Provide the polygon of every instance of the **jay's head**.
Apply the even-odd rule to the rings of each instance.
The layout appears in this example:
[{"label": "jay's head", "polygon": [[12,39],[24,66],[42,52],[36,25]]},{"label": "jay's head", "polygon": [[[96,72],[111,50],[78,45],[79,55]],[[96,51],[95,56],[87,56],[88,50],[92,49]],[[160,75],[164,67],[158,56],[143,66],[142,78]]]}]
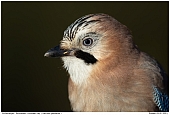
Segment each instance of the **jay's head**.
[{"label": "jay's head", "polygon": [[[104,66],[109,66],[106,64],[112,64],[114,67],[114,64],[118,63],[123,58],[127,58],[126,56],[130,55],[130,54],[135,47],[135,46],[132,41],[132,37],[130,32],[128,28],[110,16],[109,16],[105,14],[91,14],[82,17],[78,19],[67,28],[64,32],[64,36],[59,45],[51,49],[45,53],[46,58],[47,57],[61,57],[64,62],[64,66],[68,71],[72,79],[75,83],[79,83],[83,82],[90,76],[92,71],[93,71],[93,68],[102,68],[102,64]],[[107,62],[111,62],[111,63],[107,63]]]}]

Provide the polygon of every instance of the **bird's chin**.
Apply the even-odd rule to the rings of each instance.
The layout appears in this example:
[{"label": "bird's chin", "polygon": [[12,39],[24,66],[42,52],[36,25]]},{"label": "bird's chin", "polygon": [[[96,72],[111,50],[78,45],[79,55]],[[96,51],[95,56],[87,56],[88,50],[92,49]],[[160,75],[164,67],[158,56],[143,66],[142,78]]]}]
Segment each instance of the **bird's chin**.
[{"label": "bird's chin", "polygon": [[73,63],[73,61],[77,61],[79,59],[77,57],[73,56],[65,56],[60,58],[64,61],[62,62]]},{"label": "bird's chin", "polygon": [[74,56],[64,56],[66,57],[62,57],[62,59],[64,63],[63,67],[67,70],[70,75],[71,80],[76,84],[80,84],[84,83],[89,76],[92,69],[92,65],[87,65],[83,60],[78,58]]}]

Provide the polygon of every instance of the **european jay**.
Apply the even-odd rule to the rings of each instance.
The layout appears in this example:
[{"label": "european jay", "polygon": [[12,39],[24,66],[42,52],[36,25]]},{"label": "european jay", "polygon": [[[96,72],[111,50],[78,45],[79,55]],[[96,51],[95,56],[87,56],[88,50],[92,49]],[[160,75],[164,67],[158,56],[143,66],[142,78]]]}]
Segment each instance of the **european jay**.
[{"label": "european jay", "polygon": [[168,83],[168,77],[163,70],[159,64],[153,59],[145,53],[139,50],[132,40],[132,36],[130,30],[126,26],[122,24],[112,17],[108,15],[104,14],[91,14],[82,17],[78,19],[67,28],[64,32],[64,36],[59,45],[53,48],[46,52],[44,56],[49,57],[61,57],[64,63],[64,67],[70,75],[68,86],[69,98],[73,111],[125,111],[123,112],[132,111],[169,111]]}]

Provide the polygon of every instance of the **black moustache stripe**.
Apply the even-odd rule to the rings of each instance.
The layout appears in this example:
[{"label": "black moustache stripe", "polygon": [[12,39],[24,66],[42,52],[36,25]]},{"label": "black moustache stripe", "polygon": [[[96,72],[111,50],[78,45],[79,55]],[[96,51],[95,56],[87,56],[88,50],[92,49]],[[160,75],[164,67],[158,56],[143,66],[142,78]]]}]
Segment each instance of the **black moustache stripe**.
[{"label": "black moustache stripe", "polygon": [[88,53],[81,51],[83,50],[79,50],[75,52],[75,55],[76,57],[81,59],[84,60],[85,63],[88,64],[95,64],[97,61],[97,59],[92,55]]}]

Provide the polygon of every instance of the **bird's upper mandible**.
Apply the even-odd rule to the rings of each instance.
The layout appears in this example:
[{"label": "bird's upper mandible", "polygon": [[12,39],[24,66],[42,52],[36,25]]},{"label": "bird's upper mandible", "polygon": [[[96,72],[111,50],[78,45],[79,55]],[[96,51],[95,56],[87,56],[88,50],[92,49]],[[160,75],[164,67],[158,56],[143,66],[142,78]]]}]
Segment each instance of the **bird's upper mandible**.
[{"label": "bird's upper mandible", "polygon": [[101,13],[99,14],[90,14],[82,17],[78,19],[67,28],[64,32],[63,38],[58,46],[51,49],[44,55],[47,57],[61,57],[64,63],[64,66],[70,75],[69,86],[69,97],[72,107],[74,111],[169,111],[168,82],[168,78],[167,76],[161,67],[155,60],[145,53],[139,50],[132,40],[131,32],[126,26],[122,24],[112,17],[106,14]]}]

